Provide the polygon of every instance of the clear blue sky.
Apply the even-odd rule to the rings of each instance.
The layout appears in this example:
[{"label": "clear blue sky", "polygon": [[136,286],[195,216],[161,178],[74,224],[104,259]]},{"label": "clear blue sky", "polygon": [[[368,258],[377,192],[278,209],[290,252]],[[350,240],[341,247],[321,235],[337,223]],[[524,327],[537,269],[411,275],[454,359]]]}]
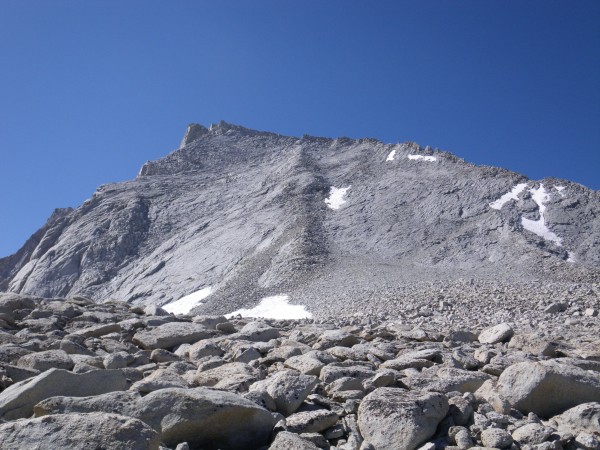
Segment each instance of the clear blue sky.
[{"label": "clear blue sky", "polygon": [[118,0],[0,0],[0,257],[15,252],[34,231],[42,225],[55,207],[78,206],[101,184],[133,178],[144,161],[159,158],[176,148],[189,122],[208,124],[222,120],[254,128],[292,135],[374,137],[387,142],[412,141],[450,151],[472,162],[506,167],[536,179],[551,176],[570,179],[594,189],[600,189],[600,0],[351,1],[295,0],[250,1]]}]

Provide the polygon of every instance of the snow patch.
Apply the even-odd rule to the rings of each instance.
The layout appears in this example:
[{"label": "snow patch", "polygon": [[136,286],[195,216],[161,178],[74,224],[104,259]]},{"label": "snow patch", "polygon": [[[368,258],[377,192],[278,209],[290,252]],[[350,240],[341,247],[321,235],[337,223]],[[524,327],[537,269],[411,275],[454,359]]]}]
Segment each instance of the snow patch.
[{"label": "snow patch", "polygon": [[330,189],[330,194],[328,198],[324,201],[328,207],[334,210],[338,210],[346,201],[344,197],[351,186],[349,186],[342,188],[337,188],[333,186]]},{"label": "snow patch", "polygon": [[511,191],[503,195],[495,201],[489,204],[490,207],[494,209],[500,210],[505,204],[511,200],[518,200],[518,195],[527,187],[527,183],[521,183],[514,186]]},{"label": "snow patch", "polygon": [[568,257],[567,262],[574,263],[578,262],[577,261],[575,256],[574,253],[570,252],[568,252]]},{"label": "snow patch", "polygon": [[201,304],[203,299],[207,297],[213,292],[213,288],[209,286],[183,297],[176,301],[170,303],[161,307],[168,312],[175,314],[186,314],[190,312],[193,308]]},{"label": "snow patch", "polygon": [[561,197],[565,197],[565,193],[563,191],[565,190],[565,186],[554,186],[554,190],[555,188],[557,192],[558,191],[561,196]]},{"label": "snow patch", "polygon": [[396,153],[396,149],[395,149],[391,151],[387,157],[386,161],[393,161],[395,157]]},{"label": "snow patch", "polygon": [[308,311],[304,305],[293,305],[289,304],[289,295],[277,295],[263,298],[258,305],[250,309],[240,309],[225,316],[229,318],[239,315],[243,317],[251,317],[258,318],[258,317],[282,320],[289,319],[297,319],[312,318],[312,314]]},{"label": "snow patch", "polygon": [[545,223],[544,213],[546,209],[545,202],[549,201],[549,195],[542,184],[536,189],[530,189],[530,191],[532,198],[538,206],[540,219],[533,221],[522,216],[521,220],[523,228],[547,240],[554,242],[560,246],[563,240],[550,230],[548,228]]},{"label": "snow patch", "polygon": [[428,156],[413,154],[409,154],[408,157],[408,159],[413,160],[422,160],[426,161],[433,162],[437,160],[437,158],[433,156]]}]

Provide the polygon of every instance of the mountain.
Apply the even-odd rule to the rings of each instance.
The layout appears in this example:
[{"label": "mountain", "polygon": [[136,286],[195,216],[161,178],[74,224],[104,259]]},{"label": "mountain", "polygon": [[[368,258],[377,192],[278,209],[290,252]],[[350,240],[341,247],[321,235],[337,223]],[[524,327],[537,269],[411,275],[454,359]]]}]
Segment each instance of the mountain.
[{"label": "mountain", "polygon": [[473,165],[449,153],[411,143],[386,144],[374,139],[288,137],[221,122],[208,128],[195,124],[189,126],[180,147],[164,158],[144,164],[135,180],[100,186],[91,198],[75,209],[58,209],[16,254],[0,260],[0,290],[46,297],[84,296],[99,302],[112,298],[138,304],[166,305],[186,296],[193,306],[203,299],[196,311],[225,313],[255,305],[262,298],[281,294],[315,312],[326,310],[333,315],[340,306],[359,313],[373,303],[410,302],[411,295],[431,295],[433,300],[449,296],[440,292],[452,285],[455,297],[467,288],[490,296],[494,285],[520,286],[518,295],[541,291],[535,286],[588,284],[596,289],[600,274],[600,193],[569,181],[551,178],[535,181],[501,168]]}]

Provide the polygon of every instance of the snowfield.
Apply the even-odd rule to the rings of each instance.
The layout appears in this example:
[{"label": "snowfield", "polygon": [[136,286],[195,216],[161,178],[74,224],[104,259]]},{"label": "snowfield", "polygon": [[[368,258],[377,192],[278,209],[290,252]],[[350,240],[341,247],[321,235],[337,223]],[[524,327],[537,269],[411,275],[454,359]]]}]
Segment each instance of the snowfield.
[{"label": "snowfield", "polygon": [[297,319],[312,318],[312,314],[308,311],[304,305],[295,305],[289,304],[289,295],[275,295],[277,296],[266,297],[261,300],[258,305],[250,309],[240,309],[229,314],[225,317],[230,318],[239,315],[243,317],[251,317],[258,318],[258,317],[282,320],[289,319]]},{"label": "snowfield", "polygon": [[183,297],[176,301],[170,303],[161,307],[168,312],[175,314],[186,314],[190,312],[193,308],[201,304],[201,301],[207,297],[213,292],[213,288],[209,286]]}]

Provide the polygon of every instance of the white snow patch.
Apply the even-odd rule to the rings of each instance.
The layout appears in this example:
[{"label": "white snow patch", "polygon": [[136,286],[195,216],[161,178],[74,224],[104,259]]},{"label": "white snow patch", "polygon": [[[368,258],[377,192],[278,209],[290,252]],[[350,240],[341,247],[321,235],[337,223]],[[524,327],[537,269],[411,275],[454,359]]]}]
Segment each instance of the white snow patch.
[{"label": "white snow patch", "polygon": [[433,156],[428,156],[413,154],[409,154],[408,157],[408,159],[413,160],[422,160],[426,161],[433,162],[437,160],[437,158]]},{"label": "white snow patch", "polygon": [[536,203],[538,205],[540,218],[535,221],[522,217],[521,220],[523,228],[534,233],[539,236],[547,240],[555,242],[559,247],[562,243],[562,239],[556,235],[556,234],[549,230],[545,223],[544,213],[546,209],[545,202],[549,200],[549,196],[542,183],[538,189],[530,189],[530,193],[532,194],[532,198]]},{"label": "white snow patch", "polygon": [[518,200],[518,195],[527,187],[527,183],[521,183],[514,186],[511,191],[503,195],[495,201],[489,204],[490,207],[494,209],[500,210],[505,204],[511,200]]},{"label": "white snow patch", "polygon": [[243,317],[268,318],[281,320],[288,319],[295,319],[312,318],[312,314],[308,311],[304,305],[293,305],[289,304],[289,295],[277,295],[263,298],[258,305],[250,309],[240,309],[225,316],[229,318],[239,315]]},{"label": "white snow patch", "polygon": [[565,197],[565,193],[563,191],[565,190],[565,186],[554,186],[554,188],[558,191],[561,196],[561,197]]},{"label": "white snow patch", "polygon": [[573,252],[568,252],[568,257],[567,262],[573,263],[577,262],[576,258]]},{"label": "white snow patch", "polygon": [[190,311],[195,307],[201,304],[203,299],[207,297],[213,292],[213,288],[209,286],[183,297],[177,300],[161,307],[168,312],[175,314],[186,314]]},{"label": "white snow patch", "polygon": [[346,201],[344,197],[351,186],[343,187],[345,188],[337,188],[333,186],[330,189],[330,193],[329,197],[324,201],[330,209],[336,210],[340,208]]},{"label": "white snow patch", "polygon": [[396,149],[395,149],[391,151],[387,157],[386,161],[393,161],[395,157],[396,153]]}]

